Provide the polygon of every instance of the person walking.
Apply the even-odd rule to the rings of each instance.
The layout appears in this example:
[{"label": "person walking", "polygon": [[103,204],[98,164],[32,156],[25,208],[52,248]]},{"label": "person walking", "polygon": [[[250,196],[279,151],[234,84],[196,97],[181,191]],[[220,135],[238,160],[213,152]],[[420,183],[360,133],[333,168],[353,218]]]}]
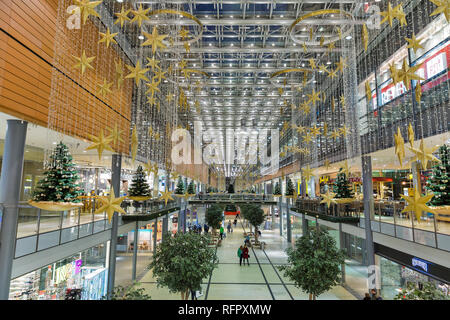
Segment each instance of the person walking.
[{"label": "person walking", "polygon": [[244,264],[245,266],[245,261],[247,261],[248,266],[249,264],[249,260],[248,260],[250,256],[249,254],[249,250],[247,246],[248,245],[244,245],[243,249],[242,250],[242,259],[244,260]]},{"label": "person walking", "polygon": [[224,233],[224,229],[222,225],[220,228],[220,239],[223,240]]},{"label": "person walking", "polygon": [[242,260],[243,246],[241,245],[238,249],[237,254],[239,258],[239,263],[241,267],[242,264]]},{"label": "person walking", "polygon": [[233,223],[235,228],[236,228],[237,224],[237,218],[235,218]]},{"label": "person walking", "polygon": [[230,222],[229,220],[227,227],[227,232],[230,233],[232,232],[231,220]]}]

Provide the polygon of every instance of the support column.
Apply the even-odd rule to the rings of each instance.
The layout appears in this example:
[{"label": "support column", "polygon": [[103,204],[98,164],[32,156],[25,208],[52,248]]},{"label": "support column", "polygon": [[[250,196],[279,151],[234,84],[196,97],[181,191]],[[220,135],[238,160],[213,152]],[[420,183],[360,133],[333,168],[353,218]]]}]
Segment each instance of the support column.
[{"label": "support column", "polygon": [[156,252],[157,240],[158,224],[158,218],[155,218],[153,232],[153,253],[155,256]]},{"label": "support column", "polygon": [[279,218],[279,222],[280,236],[282,236],[283,228],[283,221],[282,204],[282,195],[281,197],[280,195],[278,204]]},{"label": "support column", "polygon": [[[308,221],[306,218],[306,214],[304,213],[302,213],[302,234],[305,235],[308,233]],[[306,182],[304,178],[302,176],[301,189],[301,195],[303,199],[306,195]]]},{"label": "support column", "polygon": [[0,238],[0,300],[8,300],[9,296],[12,268],[15,251],[15,247],[17,228],[19,210],[18,205],[20,195],[23,173],[24,153],[27,128],[27,122],[19,120],[7,120],[7,130],[5,139],[0,184],[0,202],[3,206],[2,221],[1,225]]},{"label": "support column", "polygon": [[179,205],[180,207],[178,215],[178,220],[177,231],[180,232],[182,231],[183,216],[185,215],[185,212],[183,212],[184,205],[183,198],[180,198],[180,202]]},{"label": "support column", "polygon": [[375,265],[375,256],[374,251],[373,236],[371,228],[371,219],[373,219],[374,213],[373,189],[372,180],[372,165],[370,156],[362,156],[362,169],[363,189],[363,193],[365,228],[365,237],[367,254],[368,276],[368,280],[369,290],[373,288],[378,289],[380,288],[376,288],[377,278],[376,270]]},{"label": "support column", "polygon": [[165,241],[167,237],[168,227],[168,214],[167,214],[163,217],[162,224],[162,241]]},{"label": "support column", "polygon": [[[420,194],[421,192],[421,187],[420,170],[421,166],[418,161],[414,161],[411,166],[413,178],[413,186]],[[411,196],[410,194],[409,196]]]},{"label": "support column", "polygon": [[[339,223],[339,247],[341,250],[345,250],[344,243],[344,237],[342,229],[342,223]],[[344,284],[345,282],[345,261],[342,265],[341,263],[341,284]]]},{"label": "support column", "polygon": [[275,216],[274,207],[273,203],[270,207],[271,209],[271,218],[272,216],[271,223],[271,230],[275,229],[274,228]]},{"label": "support column", "polygon": [[287,239],[288,243],[291,243],[292,239],[291,231],[291,227],[290,210],[290,199],[288,198],[286,199],[287,217]]},{"label": "support column", "polygon": [[132,270],[132,280],[135,281],[136,279],[136,268],[137,262],[138,244],[139,226],[138,227],[139,222],[137,220],[134,232],[134,240],[133,251]]},{"label": "support column", "polygon": [[[108,280],[107,292],[109,299],[114,289],[115,278],[116,264],[116,259],[117,239],[119,218],[117,212],[114,212],[113,219],[112,217],[111,233],[109,261]],[[121,165],[122,156],[118,154],[112,154],[112,170],[111,185],[114,190],[115,197],[120,197]]]}]

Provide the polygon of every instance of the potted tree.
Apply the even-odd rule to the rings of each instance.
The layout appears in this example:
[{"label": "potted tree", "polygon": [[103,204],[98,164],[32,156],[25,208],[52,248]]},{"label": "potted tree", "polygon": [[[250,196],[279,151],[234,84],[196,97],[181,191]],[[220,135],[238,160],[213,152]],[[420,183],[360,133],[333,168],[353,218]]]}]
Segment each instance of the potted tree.
[{"label": "potted tree", "polygon": [[258,205],[253,204],[250,204],[242,206],[241,207],[242,216],[254,227],[255,245],[259,244],[258,237],[258,231],[259,227],[264,221],[264,210]]},{"label": "potted tree", "polygon": [[194,195],[196,194],[195,190],[195,186],[193,181],[191,181],[188,186],[187,191],[188,194],[190,195]]},{"label": "potted tree", "polygon": [[335,198],[337,203],[347,203],[352,202],[356,199],[354,199],[354,194],[350,183],[343,169],[344,168],[340,168],[336,179],[334,183],[333,190],[335,194]]},{"label": "potted tree", "polygon": [[296,287],[309,294],[309,300],[315,300],[317,296],[329,290],[334,286],[339,284],[341,277],[340,266],[344,263],[345,259],[344,251],[337,248],[335,240],[324,230],[315,228],[296,240],[294,248],[289,248],[286,250],[288,257],[288,265],[279,266],[278,269],[284,272],[284,276],[293,281]]},{"label": "potted tree", "polygon": [[212,235],[216,237],[216,229],[219,229],[222,221],[223,219],[223,209],[220,205],[216,204],[213,204],[212,206],[206,209],[205,218],[207,225],[211,227],[212,229]]},{"label": "potted tree", "polygon": [[211,274],[212,271],[217,267],[218,261],[214,248],[209,247],[209,237],[192,232],[186,233],[182,233],[178,232],[172,237],[167,237],[167,240],[158,245],[152,261],[149,266],[152,271],[157,283],[157,287],[167,287],[171,293],[181,293],[181,300],[187,300],[190,292],[194,292],[201,289],[201,284],[203,279]]}]

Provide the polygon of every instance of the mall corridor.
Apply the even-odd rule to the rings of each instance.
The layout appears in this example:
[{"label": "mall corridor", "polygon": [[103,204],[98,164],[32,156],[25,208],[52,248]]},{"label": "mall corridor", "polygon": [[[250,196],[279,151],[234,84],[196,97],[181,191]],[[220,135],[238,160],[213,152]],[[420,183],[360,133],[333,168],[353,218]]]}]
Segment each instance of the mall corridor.
[{"label": "mall corridor", "polygon": [[[205,278],[202,284],[202,295],[197,299],[202,300],[308,300],[308,295],[295,287],[291,281],[283,276],[276,267],[287,263],[287,256],[284,250],[289,246],[285,239],[280,236],[277,230],[262,230],[262,235],[260,239],[266,243],[265,250],[254,247],[250,249],[249,265],[239,265],[239,259],[236,254],[239,246],[244,244],[243,232],[250,229],[239,219],[237,226],[222,242],[221,246],[217,247],[217,255],[219,259],[219,264],[212,274]],[[180,299],[180,294],[170,294],[166,288],[158,288],[150,270],[139,281],[154,300],[173,299]],[[317,300],[355,300],[354,296],[341,286],[337,286],[328,292],[318,297]],[[234,217],[226,216],[226,225],[229,220],[233,221]]]}]

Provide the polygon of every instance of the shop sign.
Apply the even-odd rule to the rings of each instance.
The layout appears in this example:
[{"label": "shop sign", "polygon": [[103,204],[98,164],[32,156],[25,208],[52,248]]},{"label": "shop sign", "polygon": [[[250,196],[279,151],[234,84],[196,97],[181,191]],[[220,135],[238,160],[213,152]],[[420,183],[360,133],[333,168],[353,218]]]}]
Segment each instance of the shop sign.
[{"label": "shop sign", "polygon": [[428,264],[427,262],[422,260],[415,257],[411,260],[413,268],[414,267],[418,267],[422,269],[426,272],[428,272]]},{"label": "shop sign", "polygon": [[75,263],[75,274],[76,274],[80,273],[81,269],[81,268],[83,261],[82,259],[78,259],[80,260],[76,260]]}]

